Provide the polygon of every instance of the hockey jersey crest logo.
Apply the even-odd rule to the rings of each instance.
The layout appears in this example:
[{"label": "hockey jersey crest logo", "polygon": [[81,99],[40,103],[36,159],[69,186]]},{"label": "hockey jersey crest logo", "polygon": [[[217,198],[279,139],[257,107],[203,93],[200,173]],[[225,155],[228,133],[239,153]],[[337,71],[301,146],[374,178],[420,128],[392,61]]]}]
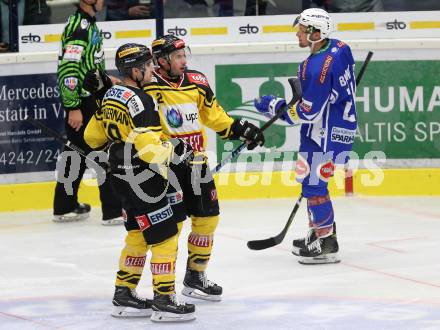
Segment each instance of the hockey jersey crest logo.
[{"label": "hockey jersey crest logo", "polygon": [[171,109],[167,109],[166,116],[167,121],[169,125],[173,128],[178,128],[182,126],[183,122],[183,118],[181,113],[178,109],[170,108]]},{"label": "hockey jersey crest logo", "polygon": [[187,73],[188,80],[193,83],[202,85],[209,86],[207,78],[202,74],[200,73]]},{"label": "hockey jersey crest logo", "polygon": [[74,91],[78,84],[78,79],[75,77],[66,77],[64,80],[64,84],[69,90]]}]

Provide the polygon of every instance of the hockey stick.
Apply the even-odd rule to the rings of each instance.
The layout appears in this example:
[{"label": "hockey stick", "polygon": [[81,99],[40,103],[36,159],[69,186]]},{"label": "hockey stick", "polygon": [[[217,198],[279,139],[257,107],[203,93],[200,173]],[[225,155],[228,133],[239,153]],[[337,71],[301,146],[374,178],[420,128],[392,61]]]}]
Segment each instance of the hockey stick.
[{"label": "hockey stick", "polygon": [[[213,174],[218,172],[225,164],[229,162],[239,154],[241,153],[243,149],[247,146],[247,142],[244,142],[235,149],[224,159],[219,163],[216,166],[212,171]],[[288,81],[292,89],[293,95],[292,99],[289,104],[297,102],[301,97],[301,90],[300,83],[298,78],[289,78]],[[284,113],[287,109],[287,104],[284,108],[280,109],[276,115],[269,120],[260,128],[260,132],[264,131],[270,126],[278,119],[281,118]]]},{"label": "hockey stick", "polygon": [[302,200],[303,196],[301,193],[290,215],[286,224],[281,232],[277,235],[273,237],[265,239],[259,240],[248,241],[247,244],[248,248],[252,250],[260,250],[269,248],[277,245],[281,243],[286,235],[287,232],[296,214]]},{"label": "hockey stick", "polygon": [[106,166],[104,164],[106,163],[101,163],[101,164],[97,162],[93,159],[88,156],[84,150],[74,144],[64,136],[63,136],[57,132],[48,127],[39,121],[35,119],[30,117],[25,117],[25,121],[38,128],[42,130],[45,134],[54,138],[62,143],[69,148],[75,151],[80,155],[89,161],[94,163],[101,167],[105,170],[107,170]]},{"label": "hockey stick", "polygon": [[[303,196],[301,193],[300,195],[288,219],[288,220],[283,229],[279,234],[273,237],[265,239],[248,241],[247,244],[248,248],[252,250],[260,250],[269,248],[280,244],[283,240],[295,216],[301,202]],[[373,55],[373,52],[369,51],[356,79],[356,86],[358,86],[371,59]]]}]

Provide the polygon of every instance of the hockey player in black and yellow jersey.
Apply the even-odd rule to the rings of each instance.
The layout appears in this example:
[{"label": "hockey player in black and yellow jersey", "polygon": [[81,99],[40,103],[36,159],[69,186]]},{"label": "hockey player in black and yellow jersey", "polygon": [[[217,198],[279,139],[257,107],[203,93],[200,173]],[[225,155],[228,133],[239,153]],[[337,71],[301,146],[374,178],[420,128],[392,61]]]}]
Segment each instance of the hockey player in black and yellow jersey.
[{"label": "hockey player in black and yellow jersey", "polygon": [[205,271],[209,261],[213,245],[213,236],[219,220],[219,206],[215,184],[208,166],[205,152],[207,140],[205,127],[212,129],[224,139],[239,139],[248,141],[248,150],[264,144],[264,137],[256,126],[244,120],[235,120],[228,116],[224,109],[219,105],[206,77],[201,72],[186,69],[188,48],[183,40],[171,35],[167,35],[153,41],[152,48],[153,56],[156,66],[153,81],[144,87],[145,92],[155,98],[158,105],[161,124],[165,133],[171,137],[183,139],[191,145],[195,153],[195,157],[192,163],[191,170],[171,167],[178,180],[178,185],[169,185],[168,197],[174,213],[179,223],[179,234],[182,227],[182,222],[187,216],[191,216],[192,228],[188,238],[188,254],[187,267],[182,294],[196,298],[214,301],[221,301],[222,287],[208,280]]},{"label": "hockey player in black and yellow jersey", "polygon": [[[125,240],[126,244],[121,253],[116,281],[116,288],[113,301],[114,306],[113,317],[139,317],[151,315],[151,320],[159,322],[170,321],[185,321],[194,319],[195,306],[191,304],[181,304],[177,301],[175,291],[175,264],[177,253],[178,230],[172,209],[166,195],[168,183],[167,172],[170,160],[185,167],[186,158],[191,159],[193,153],[184,141],[176,139],[168,140],[163,134],[156,102],[142,90],[142,86],[152,78],[152,56],[148,48],[138,44],[125,44],[118,49],[116,55],[116,65],[123,78],[123,82],[115,85],[108,90],[103,98],[101,108],[90,121],[85,131],[85,139],[92,148],[99,149],[109,145],[109,154],[110,180],[114,188],[120,195],[126,215],[125,227],[128,233]],[[154,300],[142,299],[136,296],[135,289],[140,279],[148,250],[152,251],[150,266],[153,278]]]}]

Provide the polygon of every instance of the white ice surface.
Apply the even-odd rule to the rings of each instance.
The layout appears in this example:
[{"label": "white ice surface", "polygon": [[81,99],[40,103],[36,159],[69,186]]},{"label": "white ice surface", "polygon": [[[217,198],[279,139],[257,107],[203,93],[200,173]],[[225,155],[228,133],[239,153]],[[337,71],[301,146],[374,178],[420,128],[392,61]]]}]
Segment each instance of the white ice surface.
[{"label": "white ice surface", "polygon": [[[248,240],[266,238],[280,233],[294,204],[292,200],[258,200],[242,202],[222,202],[221,220],[215,238],[214,250],[208,272],[208,277],[224,287],[223,301],[218,303],[192,300],[196,305],[197,320],[182,324],[153,324],[149,319],[121,320],[109,317],[119,256],[126,230],[121,226],[105,227],[100,224],[100,209],[94,209],[89,220],[76,223],[56,224],[51,221],[51,211],[0,213],[0,329],[210,329],[440,329],[440,197],[384,198],[354,197],[350,198],[336,198],[334,202],[342,263],[333,265],[304,266],[289,252],[292,239],[305,234],[307,225],[305,202],[301,207],[284,241],[279,246],[261,251],[251,251],[245,246]],[[186,257],[185,240],[190,227],[188,221],[180,240],[180,250],[177,266],[177,290],[181,290]],[[147,268],[137,290],[140,295],[151,297],[151,277]]]}]

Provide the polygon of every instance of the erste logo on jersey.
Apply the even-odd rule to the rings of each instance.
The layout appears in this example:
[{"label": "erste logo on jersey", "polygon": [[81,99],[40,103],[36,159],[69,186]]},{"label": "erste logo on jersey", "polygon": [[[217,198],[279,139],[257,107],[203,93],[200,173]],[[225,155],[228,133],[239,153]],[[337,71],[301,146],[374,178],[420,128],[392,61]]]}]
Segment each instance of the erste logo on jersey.
[{"label": "erste logo on jersey", "polygon": [[78,79],[75,77],[67,77],[65,78],[64,79],[64,84],[69,90],[74,91],[78,84]]},{"label": "erste logo on jersey", "polygon": [[151,224],[155,225],[166,220],[171,218],[173,216],[173,212],[171,206],[167,205],[162,208],[156,211],[148,213],[148,218]]},{"label": "erste logo on jersey", "polygon": [[169,204],[171,205],[175,205],[183,202],[183,191],[180,190],[173,193],[168,193],[166,194],[168,201]]},{"label": "erste logo on jersey", "polygon": [[105,96],[107,98],[109,98],[120,101],[124,104],[126,104],[129,99],[135,94],[134,92],[126,88],[117,86],[114,86],[108,90]]},{"label": "erste logo on jersey", "polygon": [[208,80],[207,79],[203,74],[199,73],[187,73],[188,80],[193,83],[202,85],[209,86]]}]

